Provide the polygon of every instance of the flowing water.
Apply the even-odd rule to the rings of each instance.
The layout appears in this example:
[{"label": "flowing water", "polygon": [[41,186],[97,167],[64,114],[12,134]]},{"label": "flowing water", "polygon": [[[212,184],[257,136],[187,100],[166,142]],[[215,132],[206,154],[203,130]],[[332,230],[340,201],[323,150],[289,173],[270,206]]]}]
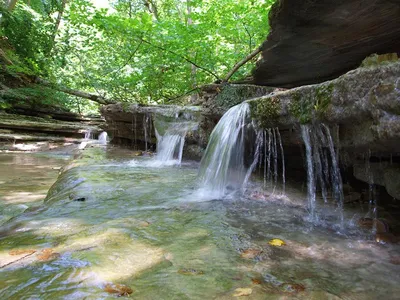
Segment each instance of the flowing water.
[{"label": "flowing water", "polygon": [[330,198],[336,203],[340,226],[343,226],[344,222],[343,209],[343,201],[344,201],[342,180],[338,161],[334,143],[330,131],[329,127],[323,124],[316,124],[314,125],[301,125],[301,131],[306,150],[306,154],[308,181],[307,183],[308,189],[308,205],[310,213],[310,220],[314,222],[318,222],[319,218],[316,206],[316,198],[317,186],[320,191],[325,203],[328,203],[328,188],[330,188],[332,194]]},{"label": "flowing water", "polygon": [[184,120],[179,120],[177,116],[175,119],[171,120],[164,119],[159,117],[159,118],[155,120],[155,132],[157,140],[157,151],[156,158],[157,162],[161,165],[172,165],[176,164],[180,165],[182,161],[183,151],[186,136],[188,131],[196,129],[198,125],[197,122],[190,121]]},{"label": "flowing water", "polygon": [[12,218],[22,213],[29,208],[42,204],[50,187],[56,180],[61,166],[65,164],[69,156],[61,155],[46,155],[18,153],[10,154],[0,153],[0,225]]},{"label": "flowing water", "polygon": [[211,191],[217,198],[225,195],[230,190],[241,188],[246,177],[246,169],[244,161],[246,127],[249,123],[249,106],[246,102],[232,108],[225,113],[212,132],[209,142],[201,163],[199,174],[199,178],[201,183],[205,189]]},{"label": "flowing water", "polygon": [[[63,173],[56,184],[50,190],[46,202],[34,211],[29,211],[3,224],[0,234],[0,299],[112,299],[117,296],[107,293],[109,284],[124,284],[133,290],[131,297],[137,299],[238,299],[235,295],[241,292],[248,295],[242,299],[393,299],[400,293],[399,245],[379,245],[367,239],[367,234],[349,223],[346,232],[336,233],[334,227],[338,219],[327,220],[324,226],[310,227],[304,219],[308,212],[303,206],[284,205],[279,199],[267,201],[240,193],[222,201],[194,202],[191,197],[198,186],[197,171],[198,165],[183,162],[180,167],[170,166],[156,167],[149,163],[153,158],[140,157],[134,160],[129,152],[121,153],[103,148],[91,148],[84,151],[84,156]],[[267,242],[274,238],[280,238],[287,244],[281,247],[274,247]],[[17,173],[20,163],[8,165],[9,171]],[[2,161],[13,161],[0,155]],[[15,187],[5,186],[9,193]],[[40,161],[43,166],[49,165],[48,161]]]},{"label": "flowing water", "polygon": [[100,144],[106,145],[108,142],[108,136],[107,132],[103,131],[105,132],[102,132],[99,134],[98,141]]},{"label": "flowing water", "polygon": [[[284,152],[280,134],[278,128],[272,128],[265,130],[260,129],[251,121],[250,116],[249,105],[245,102],[233,107],[227,111],[213,130],[206,150],[202,160],[199,172],[199,178],[202,186],[208,195],[219,198],[226,196],[238,190],[243,190],[247,187],[250,177],[258,165],[261,171],[264,161],[264,188],[271,188],[274,193],[278,184],[279,168],[281,168],[282,180],[282,191],[285,192],[285,169]],[[250,138],[255,135],[255,147],[254,154],[249,156],[252,152],[249,146],[254,142]],[[252,155],[252,162],[246,164],[245,158]],[[282,166],[277,166],[280,159]]]}]

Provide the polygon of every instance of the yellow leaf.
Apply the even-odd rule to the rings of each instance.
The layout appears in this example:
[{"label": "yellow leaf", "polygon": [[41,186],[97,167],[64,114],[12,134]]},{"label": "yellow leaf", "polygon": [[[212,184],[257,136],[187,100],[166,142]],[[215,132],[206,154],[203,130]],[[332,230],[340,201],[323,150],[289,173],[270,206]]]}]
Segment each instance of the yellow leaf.
[{"label": "yellow leaf", "polygon": [[236,289],[235,290],[235,294],[234,292],[233,296],[236,297],[248,296],[252,294],[252,289],[250,288],[238,288]]},{"label": "yellow leaf", "polygon": [[268,243],[273,246],[280,247],[284,245],[286,245],[286,244],[283,240],[277,238],[270,240]]}]

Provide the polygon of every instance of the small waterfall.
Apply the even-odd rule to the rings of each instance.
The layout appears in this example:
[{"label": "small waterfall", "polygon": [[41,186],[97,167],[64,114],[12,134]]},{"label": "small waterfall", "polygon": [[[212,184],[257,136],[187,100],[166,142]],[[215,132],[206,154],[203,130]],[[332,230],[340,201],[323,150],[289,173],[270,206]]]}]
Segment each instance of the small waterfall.
[{"label": "small waterfall", "polygon": [[86,131],[85,132],[84,139],[87,140],[89,140],[93,138],[93,135],[91,130],[89,129]]},{"label": "small waterfall", "polygon": [[324,124],[317,124],[315,125],[301,125],[301,131],[306,150],[307,168],[308,205],[309,207],[311,221],[318,221],[318,216],[316,210],[316,200],[317,184],[321,191],[321,195],[325,202],[328,202],[328,186],[331,189],[332,197],[336,202],[338,207],[339,213],[340,223],[343,227],[343,204],[344,200],[342,180],[340,172],[339,164],[332,137],[328,126]]},{"label": "small waterfall", "polygon": [[98,137],[98,142],[103,145],[106,145],[108,142],[108,136],[107,132],[104,131],[100,133]]},{"label": "small waterfall", "polygon": [[[249,106],[246,102],[233,107],[226,112],[214,129],[212,133],[206,150],[201,163],[199,174],[201,186],[210,191],[216,197],[223,197],[230,190],[237,190],[245,188],[249,180],[252,173],[257,166],[261,167],[264,161],[264,185],[272,179],[274,190],[277,184],[279,168],[278,163],[279,155],[282,162],[282,173],[283,191],[285,182],[285,173],[283,147],[280,134],[278,128],[272,128],[265,130],[258,129],[256,124],[251,121],[249,114]],[[251,165],[245,164],[245,156],[249,151],[244,149],[253,143],[250,139],[247,144],[244,142],[253,137],[255,134],[255,148]]]},{"label": "small waterfall", "polygon": [[157,140],[157,151],[156,160],[163,165],[181,164],[185,139],[187,132],[191,130],[195,130],[199,124],[191,121],[184,121],[177,119],[171,122],[168,122],[164,120],[157,119],[155,122],[155,132]]},{"label": "small waterfall", "polygon": [[[264,173],[264,188],[271,188],[274,194],[277,187],[280,175],[280,167],[282,174],[282,186],[281,190],[284,195],[285,191],[286,178],[285,173],[285,166],[284,151],[280,133],[278,128],[270,128],[266,130],[257,130],[256,147],[253,164],[250,167],[246,175],[246,180],[244,185],[245,187],[251,174],[258,163],[260,171],[263,165]],[[281,162],[281,167],[278,165],[279,159]]]},{"label": "small waterfall", "polygon": [[[373,174],[371,170],[370,162],[371,156],[371,152],[370,149],[365,157],[365,170],[367,177],[368,175],[368,180],[369,190],[368,188],[369,196],[369,201],[367,217],[374,219],[372,220],[377,220],[378,216],[377,197],[376,192],[376,188],[374,182],[374,178]],[[376,221],[373,222],[372,234],[376,234]]]},{"label": "small waterfall", "polygon": [[151,120],[151,116],[147,113],[144,115],[143,116],[143,124],[145,143],[145,150],[146,152],[149,150],[148,147],[148,143],[152,142],[151,141],[152,124]]},{"label": "small waterfall", "polygon": [[202,187],[210,191],[218,197],[224,196],[228,190],[229,186],[233,188],[241,188],[246,176],[246,169],[244,163],[244,145],[246,125],[249,124],[249,106],[246,102],[233,107],[226,112],[216,126],[212,132],[204,155],[201,162],[199,173],[200,182]]},{"label": "small waterfall", "polygon": [[310,133],[310,129],[308,125],[302,125],[301,127],[303,142],[304,140],[306,150],[307,166],[307,172],[308,180],[307,184],[308,188],[308,202],[310,213],[311,220],[315,220],[316,192],[316,187],[314,175],[313,149],[311,142]]}]

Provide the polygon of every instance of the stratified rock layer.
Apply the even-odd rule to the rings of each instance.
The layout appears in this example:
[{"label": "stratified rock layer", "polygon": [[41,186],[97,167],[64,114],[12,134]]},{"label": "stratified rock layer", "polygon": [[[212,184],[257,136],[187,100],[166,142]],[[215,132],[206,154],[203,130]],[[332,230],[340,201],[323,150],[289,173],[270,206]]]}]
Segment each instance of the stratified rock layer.
[{"label": "stratified rock layer", "polygon": [[400,0],[318,0],[278,0],[271,11],[270,16],[271,31],[266,41],[262,46],[262,59],[253,73],[255,84],[283,87],[294,87],[302,85],[322,82],[339,76],[350,70],[359,66],[363,59],[371,54],[376,53],[380,54],[392,52],[400,53]]},{"label": "stratified rock layer", "polygon": [[252,117],[258,121],[263,127],[270,127],[291,128],[295,125],[316,122],[322,122],[333,125],[339,125],[340,131],[340,142],[342,147],[358,150],[370,150],[374,152],[385,152],[389,153],[400,152],[400,62],[386,63],[381,65],[356,69],[334,80],[314,85],[310,85],[272,94],[248,101],[251,107]]},{"label": "stratified rock layer", "polygon": [[[387,162],[400,162],[400,61],[395,62],[384,62],[380,64],[361,68],[351,71],[337,79],[319,84],[305,86],[271,94],[248,101],[250,105],[252,117],[263,128],[279,128],[282,136],[288,163],[291,168],[301,154],[298,147],[303,143],[299,128],[300,124],[324,123],[330,126],[337,145],[340,149],[342,166],[354,169],[353,174],[359,180],[384,186],[391,196],[400,199],[400,189],[398,184],[399,174],[399,167]],[[376,167],[365,173],[370,159],[374,161],[386,162]],[[372,173],[374,181],[370,182],[369,177]]]}]

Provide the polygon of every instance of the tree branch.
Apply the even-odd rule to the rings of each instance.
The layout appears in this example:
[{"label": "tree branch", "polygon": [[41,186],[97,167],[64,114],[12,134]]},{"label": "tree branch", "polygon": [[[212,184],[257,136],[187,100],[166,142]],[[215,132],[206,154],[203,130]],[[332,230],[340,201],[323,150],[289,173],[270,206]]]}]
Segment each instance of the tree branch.
[{"label": "tree branch", "polygon": [[98,95],[88,93],[83,91],[77,90],[72,89],[54,84],[46,80],[40,78],[36,78],[37,83],[55,90],[68,94],[78,97],[87,99],[98,103],[104,105],[117,103],[115,101],[108,99]]},{"label": "tree branch", "polygon": [[242,60],[234,65],[233,69],[230,71],[224,79],[223,82],[227,82],[232,76],[236,71],[253,58],[258,55],[262,50],[260,46],[259,48],[258,48],[252,52]]},{"label": "tree branch", "polygon": [[154,44],[142,38],[140,38],[140,40],[149,45],[158,49],[165,51],[178,57],[179,57],[187,62],[211,75],[218,80],[221,80],[215,73],[199,65],[188,58],[177,53],[173,51],[167,49],[161,46],[157,45]]}]

